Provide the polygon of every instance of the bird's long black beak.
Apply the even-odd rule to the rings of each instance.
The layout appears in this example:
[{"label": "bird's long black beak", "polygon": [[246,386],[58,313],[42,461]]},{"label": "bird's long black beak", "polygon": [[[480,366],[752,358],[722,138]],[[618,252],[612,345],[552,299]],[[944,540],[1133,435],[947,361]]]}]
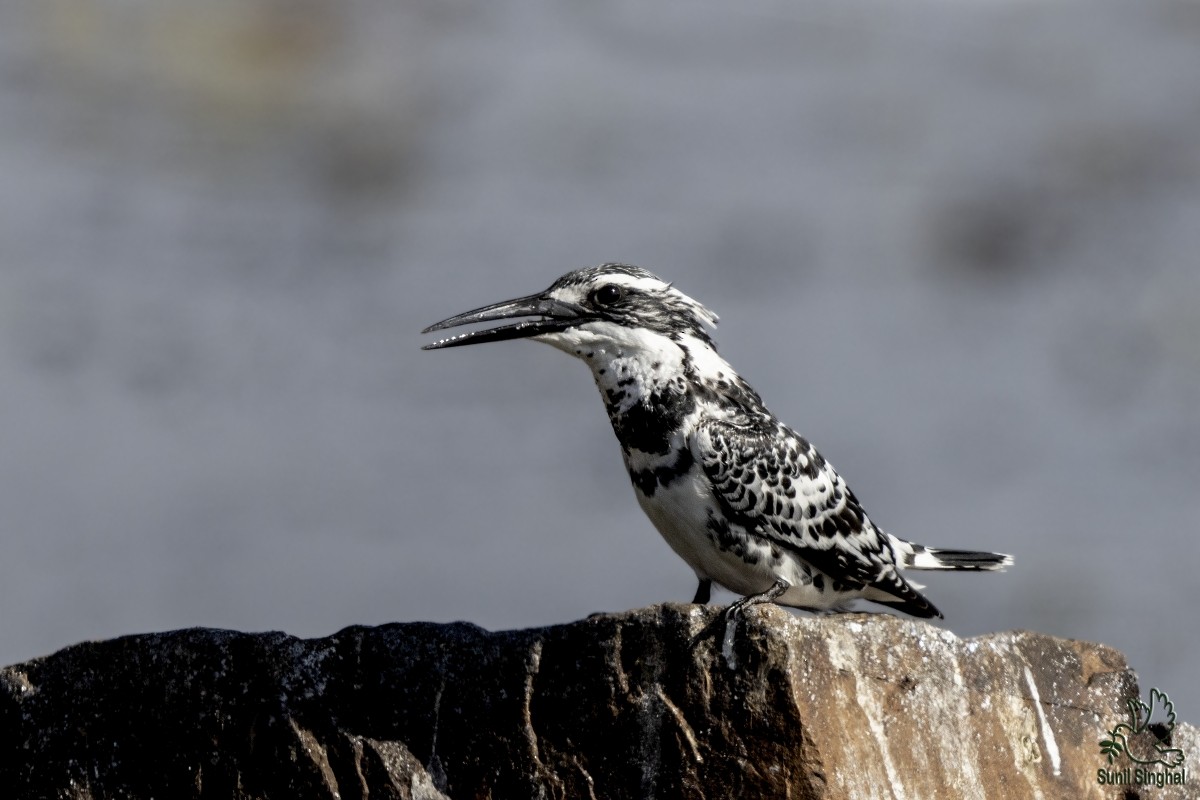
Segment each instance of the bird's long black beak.
[{"label": "bird's long black beak", "polygon": [[421,332],[427,333],[468,324],[524,317],[536,317],[511,324],[465,333],[439,340],[423,346],[423,351],[488,342],[530,337],[545,333],[562,331],[580,319],[582,309],[540,293],[535,295],[504,301],[459,314],[429,326]]}]

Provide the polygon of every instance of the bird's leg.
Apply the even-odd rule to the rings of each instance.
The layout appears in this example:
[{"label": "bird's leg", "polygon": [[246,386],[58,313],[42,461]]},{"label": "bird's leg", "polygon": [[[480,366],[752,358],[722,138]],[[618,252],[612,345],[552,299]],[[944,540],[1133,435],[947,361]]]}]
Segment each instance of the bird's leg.
[{"label": "bird's leg", "polygon": [[791,583],[782,578],[777,578],[774,584],[764,592],[754,595],[746,596],[730,605],[726,612],[727,620],[741,614],[745,608],[754,605],[773,602],[791,587]]},{"label": "bird's leg", "polygon": [[729,606],[725,613],[725,629],[722,646],[722,653],[729,669],[737,669],[737,660],[733,648],[737,619],[748,606],[772,602],[780,596],[792,585],[782,578],[777,578],[774,584],[768,589],[761,593],[744,597]]},{"label": "bird's leg", "polygon": [[694,604],[706,604],[710,602],[712,582],[711,579],[705,578],[700,578],[699,584],[692,602]]}]

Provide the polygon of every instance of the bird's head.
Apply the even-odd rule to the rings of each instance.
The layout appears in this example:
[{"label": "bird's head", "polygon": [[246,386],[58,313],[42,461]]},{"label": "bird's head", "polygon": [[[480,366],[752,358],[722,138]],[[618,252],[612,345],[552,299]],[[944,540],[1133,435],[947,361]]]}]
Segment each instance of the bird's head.
[{"label": "bird's head", "polygon": [[578,357],[599,350],[611,353],[659,352],[687,340],[712,345],[707,329],[717,323],[716,315],[660,278],[641,268],[616,263],[566,273],[543,292],[474,309],[429,326],[423,334],[468,324],[504,320],[516,320],[503,325],[460,334],[425,345],[428,350],[520,338],[539,340]]}]

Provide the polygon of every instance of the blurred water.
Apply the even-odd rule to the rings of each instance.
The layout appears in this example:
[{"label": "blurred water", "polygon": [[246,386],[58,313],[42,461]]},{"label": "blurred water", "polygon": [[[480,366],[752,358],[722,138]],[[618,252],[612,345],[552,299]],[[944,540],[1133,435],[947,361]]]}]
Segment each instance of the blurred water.
[{"label": "blurred water", "polygon": [[588,372],[548,349],[518,342],[435,354],[419,352],[422,326],[468,307],[541,289],[568,268],[622,259],[654,269],[722,314],[718,343],[773,408],[824,450],[881,525],[927,544],[1014,552],[1018,566],[1003,576],[930,576],[929,593],[961,635],[1019,627],[1105,642],[1125,651],[1146,684],[1169,691],[1183,719],[1200,720],[1199,637],[1190,613],[1200,553],[1200,269],[1200,6],[1190,2],[1076,3],[811,2],[554,4],[182,2],[29,1],[0,9],[0,490],[0,662],[12,663],[83,639],[198,624],[319,635],[359,622],[468,619],[488,627],[526,627],[691,596],[694,580],[639,513]]}]

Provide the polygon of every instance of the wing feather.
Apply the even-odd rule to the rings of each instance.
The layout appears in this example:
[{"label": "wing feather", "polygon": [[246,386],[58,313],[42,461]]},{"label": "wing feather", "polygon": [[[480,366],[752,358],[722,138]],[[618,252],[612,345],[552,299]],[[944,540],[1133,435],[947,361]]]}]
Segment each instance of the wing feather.
[{"label": "wing feather", "polygon": [[889,538],[872,523],[840,475],[827,463],[810,443],[790,428],[778,424],[773,432],[721,420],[708,420],[698,428],[693,440],[693,454],[712,483],[716,497],[729,521],[791,552],[829,577],[837,587],[850,590],[869,587],[896,599],[883,601],[916,616],[940,616],[936,609],[900,575]]}]

